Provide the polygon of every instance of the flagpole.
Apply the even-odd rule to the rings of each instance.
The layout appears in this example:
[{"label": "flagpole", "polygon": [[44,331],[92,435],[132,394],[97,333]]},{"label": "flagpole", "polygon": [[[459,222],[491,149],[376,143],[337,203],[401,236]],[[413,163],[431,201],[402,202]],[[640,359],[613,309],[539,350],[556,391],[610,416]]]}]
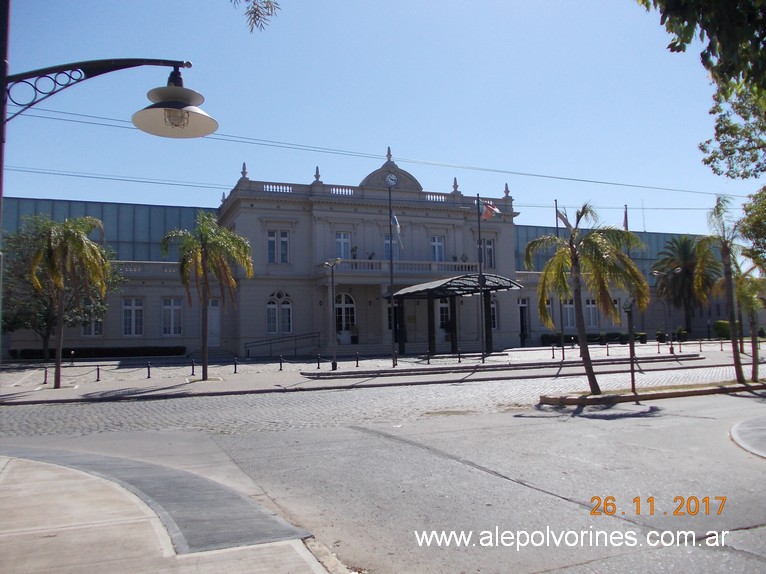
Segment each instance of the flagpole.
[{"label": "flagpole", "polygon": [[478,276],[479,288],[480,325],[481,341],[481,360],[483,364],[485,360],[486,343],[485,324],[484,292],[483,289],[484,284],[483,267],[483,246],[481,232],[481,202],[479,194],[477,194],[477,212],[478,234],[477,246],[478,256],[478,266],[479,272]]},{"label": "flagpole", "polygon": [[390,282],[389,289],[389,301],[391,317],[391,348],[392,368],[397,366],[395,345],[396,347],[396,317],[394,305],[394,267],[393,244],[393,219],[392,196],[392,186],[388,184],[389,223],[389,278]]},{"label": "flagpole", "polygon": [[[630,377],[631,383],[631,392],[636,396],[635,365],[635,340],[634,327],[633,306],[634,300],[633,293],[633,289],[629,287],[628,300],[624,306],[627,316],[629,336]],[[628,214],[627,203],[624,207],[624,222],[623,220],[624,231],[629,232],[628,219]],[[628,258],[631,258],[629,246],[626,250]]]},{"label": "flagpole", "polygon": [[[563,303],[559,296],[559,311],[561,327],[560,338],[560,342],[562,353],[562,361],[566,360],[565,359],[564,330]],[[556,238],[559,238],[559,213],[558,208],[557,199],[554,200]]]}]

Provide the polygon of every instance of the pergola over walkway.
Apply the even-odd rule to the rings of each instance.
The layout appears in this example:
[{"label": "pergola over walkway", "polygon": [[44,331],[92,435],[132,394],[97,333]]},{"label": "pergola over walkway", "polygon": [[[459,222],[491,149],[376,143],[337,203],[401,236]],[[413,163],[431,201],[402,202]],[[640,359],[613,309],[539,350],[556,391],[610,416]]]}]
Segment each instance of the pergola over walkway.
[{"label": "pergola over walkway", "polygon": [[[492,330],[490,313],[491,293],[496,292],[521,289],[522,285],[515,281],[495,274],[473,273],[415,285],[400,290],[394,293],[394,299],[402,302],[407,299],[427,299],[428,325],[428,350],[431,355],[436,354],[436,340],[435,315],[433,301],[442,298],[448,299],[450,307],[450,321],[449,329],[452,353],[457,353],[458,349],[457,306],[457,297],[481,295],[483,303],[484,333],[482,353],[492,353]],[[404,354],[404,338],[400,332],[399,341],[399,353]],[[398,308],[403,309],[403,302]],[[400,318],[404,315],[400,312]]]}]

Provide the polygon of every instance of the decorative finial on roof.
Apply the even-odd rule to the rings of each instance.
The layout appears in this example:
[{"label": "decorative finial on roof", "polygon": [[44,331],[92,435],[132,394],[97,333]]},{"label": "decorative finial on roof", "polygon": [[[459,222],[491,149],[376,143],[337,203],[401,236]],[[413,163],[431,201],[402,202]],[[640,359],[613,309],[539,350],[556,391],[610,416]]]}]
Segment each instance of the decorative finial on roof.
[{"label": "decorative finial on roof", "polygon": [[392,159],[392,155],[390,146],[387,147],[387,151],[386,158],[387,156],[387,161],[391,161]]},{"label": "decorative finial on roof", "polygon": [[319,168],[320,167],[316,166],[315,175],[314,173],[315,181],[320,181],[320,175]]},{"label": "decorative finial on roof", "polygon": [[510,193],[509,188],[507,183],[505,183],[504,194],[504,195],[506,198],[509,197]]},{"label": "decorative finial on roof", "polygon": [[456,176],[453,180],[453,193],[458,193],[458,184]]},{"label": "decorative finial on roof", "polygon": [[221,203],[223,203],[225,202],[226,196],[225,192],[222,192],[221,201]]},{"label": "decorative finial on roof", "polygon": [[246,163],[244,162],[243,161],[241,175],[244,178],[248,177],[247,176],[247,172]]}]

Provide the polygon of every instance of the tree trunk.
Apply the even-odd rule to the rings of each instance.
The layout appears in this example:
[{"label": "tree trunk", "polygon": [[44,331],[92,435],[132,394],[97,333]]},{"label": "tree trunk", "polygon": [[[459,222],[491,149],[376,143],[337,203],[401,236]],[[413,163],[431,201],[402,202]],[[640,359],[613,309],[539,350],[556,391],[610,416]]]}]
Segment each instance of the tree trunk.
[{"label": "tree trunk", "polygon": [[572,280],[574,309],[576,326],[578,337],[581,357],[589,385],[591,394],[596,395],[602,394],[598,384],[589,351],[585,326],[584,315],[582,300],[582,292],[579,261],[574,255],[572,258]]},{"label": "tree trunk", "polygon": [[55,343],[55,357],[54,380],[54,389],[59,389],[61,385],[62,356],[63,352],[64,324],[64,305],[65,293],[62,289],[62,292],[57,294],[56,324]]},{"label": "tree trunk", "polygon": [[730,339],[732,350],[736,379],[739,384],[744,384],[746,381],[743,373],[740,354],[737,334],[738,332],[736,324],[734,294],[734,287],[731,262],[731,255],[729,247],[726,243],[722,242],[721,247],[721,253],[723,266],[725,293],[728,311],[728,320],[730,327]]},{"label": "tree trunk", "polygon": [[758,382],[759,378],[759,356],[758,345],[757,322],[757,312],[752,310],[749,314],[749,323],[751,342],[751,349],[752,363],[751,378],[752,382]]},{"label": "tree trunk", "polygon": [[202,309],[201,323],[202,357],[202,380],[205,381],[208,379],[208,363],[209,359],[208,350],[208,326],[210,294],[209,284],[207,275],[208,269],[208,261],[206,249],[204,245],[204,241],[201,241],[202,245],[201,256],[201,268],[204,275],[202,289],[202,299],[201,303]]},{"label": "tree trunk", "polygon": [[685,300],[684,303],[685,330],[689,336],[692,334],[693,302],[691,300]]},{"label": "tree trunk", "polygon": [[208,321],[209,303],[210,299],[207,286],[203,286],[202,305],[201,329],[202,351],[202,380],[205,381],[208,379],[208,363],[209,359],[208,350]]}]

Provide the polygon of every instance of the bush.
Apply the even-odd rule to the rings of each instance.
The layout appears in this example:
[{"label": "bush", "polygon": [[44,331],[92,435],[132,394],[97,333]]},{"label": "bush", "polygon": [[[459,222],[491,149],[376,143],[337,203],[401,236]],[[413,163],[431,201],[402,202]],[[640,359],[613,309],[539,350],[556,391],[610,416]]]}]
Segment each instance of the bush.
[{"label": "bush", "polygon": [[718,320],[713,323],[713,331],[716,338],[729,339],[730,337],[730,327],[728,321]]}]

